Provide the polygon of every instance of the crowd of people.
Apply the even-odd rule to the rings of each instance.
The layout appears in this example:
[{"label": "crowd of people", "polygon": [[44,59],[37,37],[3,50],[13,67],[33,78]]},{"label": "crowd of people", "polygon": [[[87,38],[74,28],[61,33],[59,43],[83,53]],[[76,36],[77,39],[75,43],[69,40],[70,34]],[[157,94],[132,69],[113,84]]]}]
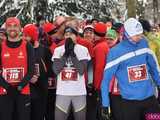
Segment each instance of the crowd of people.
[{"label": "crowd of people", "polygon": [[45,21],[42,15],[37,18],[37,23],[30,23],[22,27],[19,19],[15,17],[10,17],[5,21],[4,25],[0,30],[0,66],[1,71],[0,78],[0,120],[160,120],[160,71],[159,67],[160,63],[160,34],[159,27],[152,27],[147,20],[138,20],[134,18],[129,18],[123,23],[117,23],[110,21],[105,23],[96,19],[88,20],[81,24],[77,18],[73,17],[57,16],[53,23]]}]

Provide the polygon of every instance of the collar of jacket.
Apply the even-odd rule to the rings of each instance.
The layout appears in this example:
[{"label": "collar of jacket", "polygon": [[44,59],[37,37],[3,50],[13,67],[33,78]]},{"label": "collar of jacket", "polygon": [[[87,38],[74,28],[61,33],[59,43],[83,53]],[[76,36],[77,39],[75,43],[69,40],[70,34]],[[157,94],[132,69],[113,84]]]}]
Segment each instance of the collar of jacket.
[{"label": "collar of jacket", "polygon": [[124,32],[124,37],[125,35],[124,39],[125,38],[124,40],[126,40],[131,44],[135,46],[138,46],[136,45],[140,43],[138,42],[134,42],[129,36],[127,32]]},{"label": "collar of jacket", "polygon": [[105,38],[103,36],[101,39],[94,42],[95,46],[96,45],[102,42],[107,42]]}]

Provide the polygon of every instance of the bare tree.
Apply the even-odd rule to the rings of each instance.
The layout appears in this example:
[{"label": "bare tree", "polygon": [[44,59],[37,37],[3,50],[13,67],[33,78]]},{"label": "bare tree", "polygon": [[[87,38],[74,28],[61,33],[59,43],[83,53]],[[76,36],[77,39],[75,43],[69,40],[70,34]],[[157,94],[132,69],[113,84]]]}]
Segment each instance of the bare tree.
[{"label": "bare tree", "polygon": [[158,19],[158,0],[153,0],[153,8],[154,14],[153,12],[154,23],[157,23]]},{"label": "bare tree", "polygon": [[136,17],[136,0],[126,0],[127,5],[126,3],[127,6],[128,12],[128,17]]}]

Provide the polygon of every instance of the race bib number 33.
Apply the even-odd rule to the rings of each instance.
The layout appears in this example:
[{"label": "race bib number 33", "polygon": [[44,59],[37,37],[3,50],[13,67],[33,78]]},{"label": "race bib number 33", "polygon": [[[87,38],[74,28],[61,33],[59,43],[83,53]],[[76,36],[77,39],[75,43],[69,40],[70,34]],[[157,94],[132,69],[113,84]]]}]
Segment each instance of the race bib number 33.
[{"label": "race bib number 33", "polygon": [[22,79],[24,75],[24,68],[5,68],[7,69],[3,69],[3,75],[6,81],[10,82],[8,83],[13,83],[20,82]]},{"label": "race bib number 33", "polygon": [[145,80],[147,79],[147,69],[145,64],[141,64],[143,65],[132,66],[127,68],[128,74],[129,82],[135,82]]}]

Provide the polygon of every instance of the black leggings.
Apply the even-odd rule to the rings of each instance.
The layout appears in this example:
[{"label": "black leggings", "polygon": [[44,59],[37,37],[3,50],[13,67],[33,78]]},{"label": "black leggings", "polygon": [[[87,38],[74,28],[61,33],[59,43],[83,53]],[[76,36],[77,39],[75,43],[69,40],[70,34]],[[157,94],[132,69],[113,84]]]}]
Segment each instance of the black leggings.
[{"label": "black leggings", "polygon": [[[13,118],[17,120],[30,120],[30,96],[26,95],[24,95],[20,94],[15,97],[17,98],[12,98],[11,96],[7,95],[0,96],[0,120],[13,120]],[[16,109],[16,113],[15,111]],[[14,118],[15,117],[17,118]]]},{"label": "black leggings", "polygon": [[159,111],[160,113],[160,109],[158,103],[158,102],[155,97],[156,96],[151,96],[153,97],[150,97],[146,99],[141,101],[133,100],[128,100],[122,99],[122,109],[121,109],[123,113],[123,120],[145,120],[144,116],[145,116],[146,111],[151,110],[151,109],[155,111]]},{"label": "black leggings", "polygon": [[122,115],[122,110],[121,112],[122,106],[122,99],[121,95],[116,95],[110,94],[110,101],[111,115],[113,119],[114,120],[123,120]]}]

